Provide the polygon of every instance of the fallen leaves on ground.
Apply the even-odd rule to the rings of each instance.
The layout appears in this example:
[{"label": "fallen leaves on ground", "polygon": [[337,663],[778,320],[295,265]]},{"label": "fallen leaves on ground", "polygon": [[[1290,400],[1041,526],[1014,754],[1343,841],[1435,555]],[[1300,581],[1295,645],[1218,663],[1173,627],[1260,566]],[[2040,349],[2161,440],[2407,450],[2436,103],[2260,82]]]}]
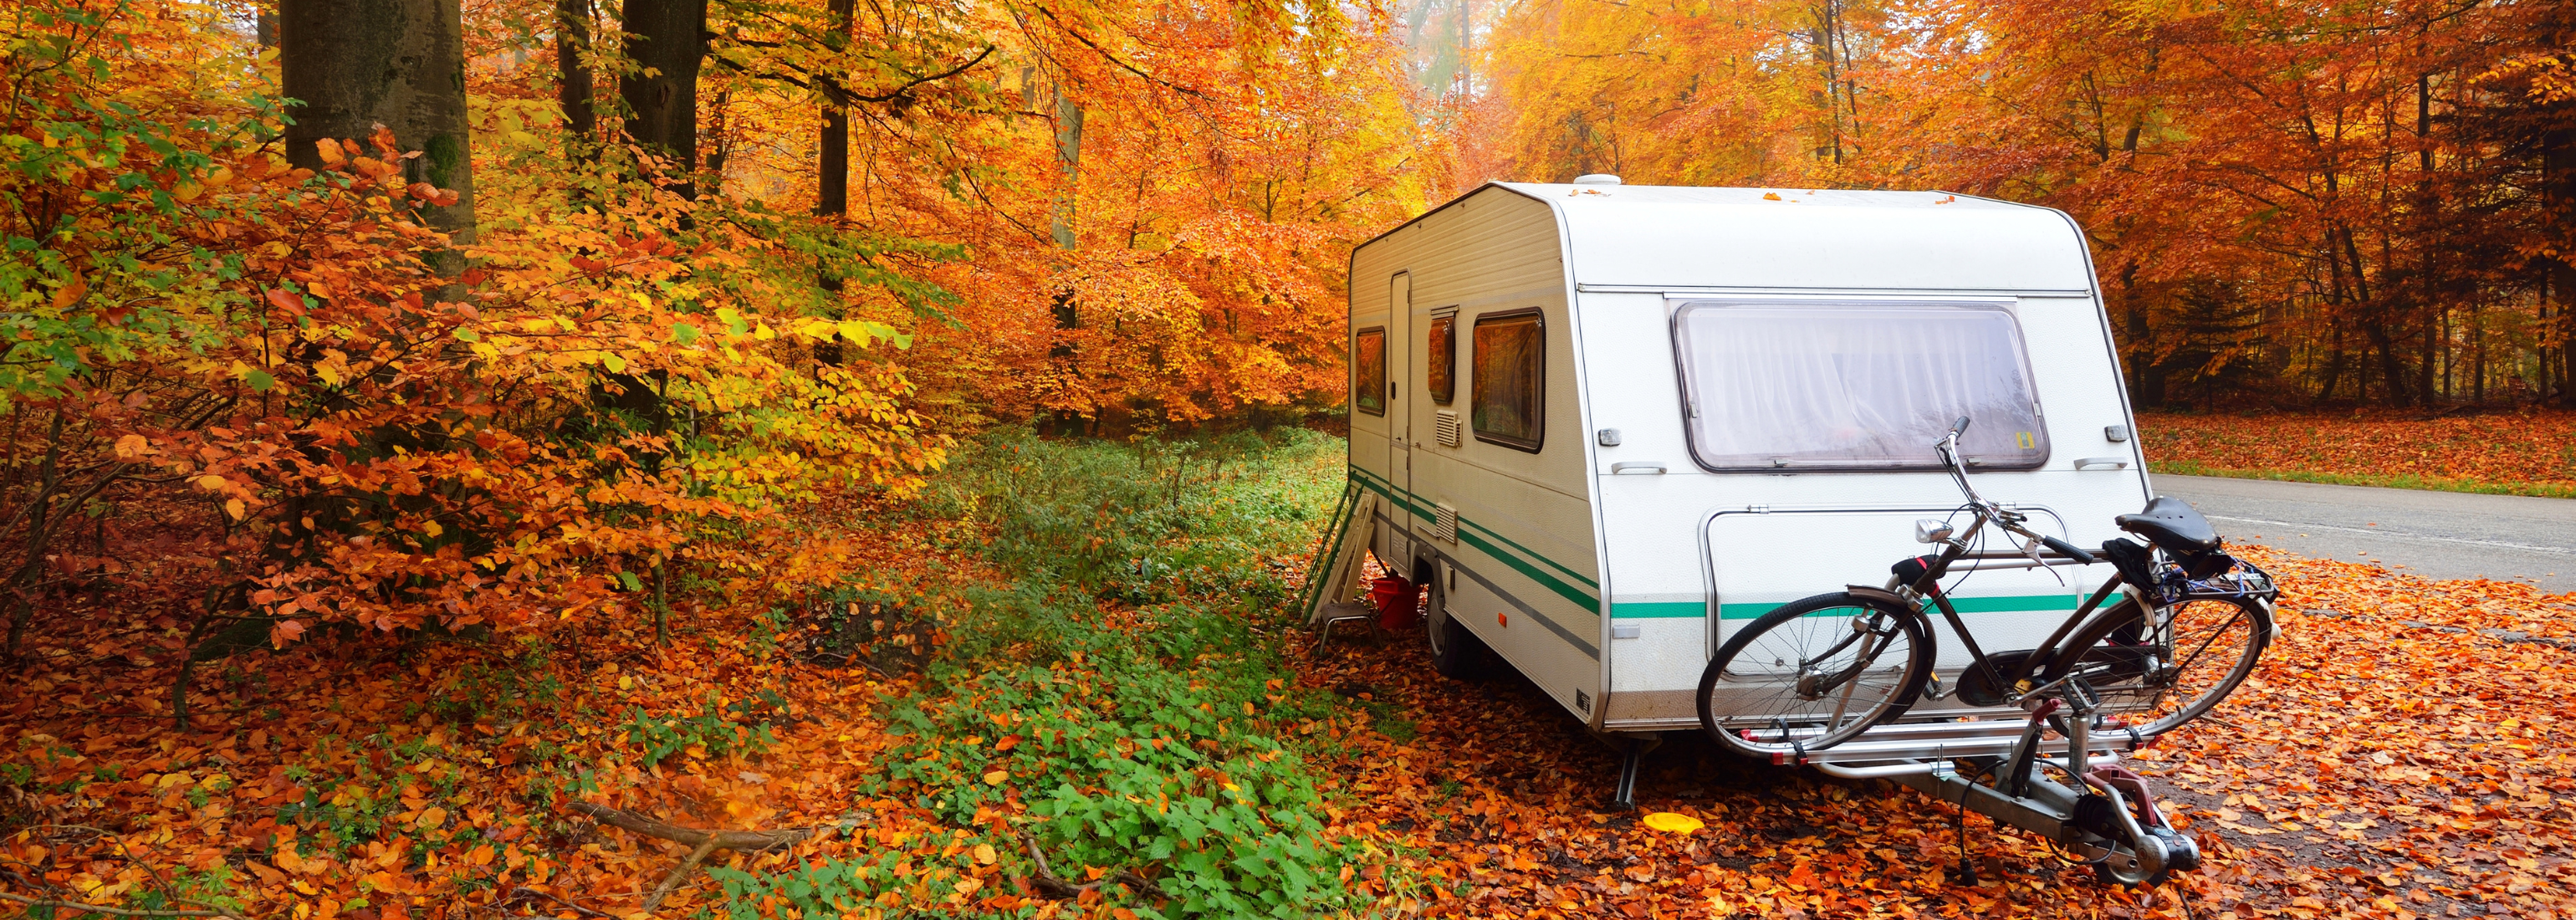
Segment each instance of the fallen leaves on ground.
[{"label": "fallen leaves on ground", "polygon": [[[2205,855],[2204,867],[2157,889],[2116,890],[2054,857],[2039,839],[1970,814],[1965,837],[1983,885],[1947,879],[1961,836],[1954,810],[1886,781],[1845,781],[1736,758],[1697,736],[1676,737],[1648,756],[1634,814],[1609,809],[1619,761],[1558,706],[1516,675],[1465,683],[1437,677],[1413,635],[1308,650],[1303,679],[1390,704],[1343,762],[1344,828],[1391,838],[1405,867],[1440,882],[1430,914],[1484,917],[1965,916],[2008,913],[2052,917],[2566,917],[2576,910],[2576,768],[2568,725],[2576,707],[2576,599],[2499,581],[2434,582],[2366,565],[2311,560],[2248,546],[2243,553],[2281,578],[2284,637],[2251,680],[2209,718],[2129,761],[2151,775]],[[1688,835],[1650,831],[1637,814],[1673,811],[1707,823]]]},{"label": "fallen leaves on ground", "polygon": [[2141,413],[2137,416],[2138,436],[2156,472],[2270,478],[2576,498],[2576,412],[2529,410],[2427,417],[2384,411],[2331,414],[2200,415]]},{"label": "fallen leaves on ground", "polygon": [[[2441,582],[2246,548],[2284,583],[2284,640],[2215,718],[2136,756],[2208,856],[2204,868],[2154,890],[2107,889],[2030,836],[1969,815],[1964,838],[1982,885],[1951,878],[1962,835],[1957,813],[1907,789],[1738,760],[1687,734],[1651,754],[1635,813],[1607,809],[1617,758],[1517,676],[1461,684],[1433,674],[1415,636],[1290,646],[1294,683],[1270,702],[1296,708],[1294,692],[1338,700],[1332,715],[1298,724],[1331,839],[1355,855],[1344,881],[1374,915],[1557,917],[2294,917],[2570,916],[2576,771],[2567,728],[2576,659],[2575,600],[2497,581]],[[888,734],[881,695],[921,689],[857,661],[825,668],[750,612],[708,611],[681,618],[673,645],[655,650],[641,631],[601,627],[553,649],[553,665],[515,671],[455,644],[320,643],[208,676],[196,730],[171,733],[153,668],[127,665],[31,675],[0,692],[9,720],[0,862],[11,891],[138,907],[228,888],[251,916],[627,915],[686,855],[686,847],[594,824],[560,807],[580,797],[685,825],[734,829],[816,828],[815,836],[779,853],[719,853],[662,907],[674,916],[719,903],[760,916],[787,915],[781,891],[831,873],[876,872],[858,914],[1140,916],[1142,880],[1112,866],[1056,867],[1068,880],[1127,884],[1058,898],[1042,887],[1004,818],[1023,811],[1015,792],[964,821],[883,781],[902,740]],[[982,737],[940,738],[1009,759],[1055,742],[997,724]],[[939,559],[951,584],[989,577],[920,539],[891,539],[886,552]],[[1053,666],[1085,691],[1112,691],[1079,657]],[[547,680],[560,680],[557,708],[511,706]],[[1650,830],[1652,812],[1704,822],[1687,833]],[[1150,631],[1140,613],[1109,604],[1108,621]]]},{"label": "fallen leaves on ground", "polygon": [[[111,906],[230,907],[245,916],[386,918],[455,916],[457,910],[572,916],[625,915],[688,854],[688,847],[603,826],[563,808],[589,799],[689,828],[818,830],[789,852],[717,852],[705,865],[767,872],[805,860],[866,851],[943,887],[927,904],[964,893],[952,831],[906,803],[856,794],[890,742],[873,710],[912,681],[855,660],[818,666],[801,634],[757,604],[674,615],[672,643],[655,648],[649,622],[571,629],[513,656],[479,644],[324,635],[308,648],[247,653],[199,676],[192,729],[173,732],[167,707],[170,649],[139,641],[131,659],[41,669],[1,685],[0,872],[10,893]],[[932,546],[917,532],[878,534],[869,558],[879,573],[919,575]],[[673,916],[709,904],[715,887],[702,873],[689,878],[662,907]],[[888,643],[907,645],[936,638],[934,621],[909,631],[879,630]],[[971,559],[942,558],[946,578],[974,575]],[[873,660],[899,663],[908,653],[890,647]]]}]

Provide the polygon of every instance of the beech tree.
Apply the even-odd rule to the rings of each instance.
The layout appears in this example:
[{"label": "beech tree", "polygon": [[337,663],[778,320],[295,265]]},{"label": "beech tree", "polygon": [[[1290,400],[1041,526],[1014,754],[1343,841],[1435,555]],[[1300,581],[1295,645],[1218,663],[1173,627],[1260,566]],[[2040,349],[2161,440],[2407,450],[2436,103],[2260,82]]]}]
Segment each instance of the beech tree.
[{"label": "beech tree", "polygon": [[664,177],[683,198],[695,198],[698,130],[698,80],[706,49],[707,0],[627,0],[624,6],[625,52],[632,68],[620,74],[619,91],[627,110],[624,128],[629,138],[647,153],[667,160],[670,173]]},{"label": "beech tree", "polygon": [[285,131],[289,161],[300,168],[322,170],[328,165],[316,142],[365,141],[379,125],[392,132],[398,144],[421,155],[401,162],[404,180],[456,192],[454,204],[428,207],[430,222],[460,243],[473,241],[475,228],[471,133],[467,121],[465,64],[459,0],[281,0],[277,43],[283,93],[299,102]]}]

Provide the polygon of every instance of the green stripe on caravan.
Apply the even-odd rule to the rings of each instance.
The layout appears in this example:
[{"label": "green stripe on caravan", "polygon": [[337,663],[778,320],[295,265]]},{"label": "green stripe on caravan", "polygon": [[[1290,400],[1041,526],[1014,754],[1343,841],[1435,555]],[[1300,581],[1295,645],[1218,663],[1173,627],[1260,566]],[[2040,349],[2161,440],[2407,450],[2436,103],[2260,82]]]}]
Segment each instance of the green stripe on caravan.
[{"label": "green stripe on caravan", "polygon": [[[1461,516],[1460,541],[1480,550],[1563,598],[1588,610],[1598,610],[1597,582],[1495,534],[1494,539],[1582,582],[1592,590],[1571,585],[1468,530],[1471,523]],[[1361,483],[1418,516],[1433,517],[1433,509],[1410,492],[1393,486],[1372,473],[1353,467],[1352,472]],[[1490,529],[1476,523],[1472,529],[1487,534],[1494,534]]]},{"label": "green stripe on caravan", "polygon": [[[2074,610],[2084,598],[2079,595],[2022,595],[2018,596],[1952,597],[1952,605],[1962,613],[2027,612],[2031,611],[2066,612]],[[1613,619],[1684,619],[1705,617],[1708,606],[1702,602],[1613,602],[1612,613]],[[1720,605],[1720,617],[1727,620],[1745,620],[1757,618],[1783,605],[1778,603],[1742,603]]]}]

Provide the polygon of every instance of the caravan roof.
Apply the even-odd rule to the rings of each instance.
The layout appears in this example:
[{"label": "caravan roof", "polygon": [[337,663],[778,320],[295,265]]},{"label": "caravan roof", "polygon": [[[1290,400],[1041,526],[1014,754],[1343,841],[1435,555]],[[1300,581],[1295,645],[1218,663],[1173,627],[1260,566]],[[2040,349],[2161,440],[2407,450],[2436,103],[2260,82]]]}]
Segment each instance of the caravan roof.
[{"label": "caravan roof", "polygon": [[1936,192],[1494,183],[1487,185],[1551,204],[1566,231],[1572,280],[1583,290],[1806,289],[2087,294],[2091,289],[2090,262],[2083,239],[2072,219],[2053,209]]}]

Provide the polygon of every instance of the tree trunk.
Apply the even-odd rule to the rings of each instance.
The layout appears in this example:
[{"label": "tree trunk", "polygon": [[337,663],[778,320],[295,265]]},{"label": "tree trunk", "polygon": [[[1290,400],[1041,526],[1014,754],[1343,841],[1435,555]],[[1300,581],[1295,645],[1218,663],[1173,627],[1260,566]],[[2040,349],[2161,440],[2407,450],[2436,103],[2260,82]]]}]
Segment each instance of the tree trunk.
[{"label": "tree trunk", "polygon": [[1080,170],[1080,150],[1084,127],[1084,110],[1060,85],[1057,91],[1057,130],[1055,136],[1055,150],[1063,175],[1063,186],[1058,195],[1052,217],[1052,237],[1060,248],[1070,250],[1077,247],[1078,237],[1074,226]]},{"label": "tree trunk", "polygon": [[624,29],[629,35],[624,49],[638,71],[621,75],[618,89],[629,110],[624,130],[635,143],[669,160],[670,181],[683,198],[696,198],[692,174],[696,166],[697,108],[695,90],[705,50],[706,0],[626,0],[623,15]]},{"label": "tree trunk", "polygon": [[[1084,125],[1084,110],[1060,82],[1056,88],[1057,129],[1054,136],[1055,154],[1064,176],[1051,213],[1051,236],[1060,249],[1077,249],[1079,238],[1074,223],[1077,215],[1080,154]],[[1049,352],[1050,362],[1062,373],[1075,376],[1081,374],[1070,332],[1080,328],[1080,303],[1069,279],[1053,296],[1052,311],[1058,335]],[[1056,421],[1059,434],[1080,434],[1084,419],[1079,414],[1058,412]],[[1097,426],[1099,413],[1092,412],[1090,422]]]},{"label": "tree trunk", "polygon": [[[846,105],[827,99],[823,107],[819,157],[819,190],[816,214],[828,218],[846,216],[848,204],[849,137]],[[847,54],[849,37],[853,27],[855,0],[829,0],[828,9],[839,44],[834,50],[836,54]]]},{"label": "tree trunk", "polygon": [[[817,214],[836,226],[848,211],[849,138],[847,105],[827,98],[821,110]],[[848,40],[853,27],[855,0],[829,0],[829,13],[840,44],[834,49],[837,54],[848,54]],[[837,293],[842,290],[842,279],[826,265],[818,268],[818,285],[825,291]]]},{"label": "tree trunk", "polygon": [[322,140],[367,139],[377,124],[386,126],[405,150],[420,150],[424,155],[404,162],[404,179],[455,191],[459,199],[453,206],[426,208],[428,222],[461,243],[473,241],[475,218],[459,0],[281,0],[280,57],[284,95],[302,101],[285,133],[289,161],[299,167],[319,170],[324,166],[315,144]]},{"label": "tree trunk", "polygon": [[[2548,293],[2555,306],[2556,329],[2547,329],[2545,341],[2556,347],[2553,362],[2551,349],[2543,348],[2542,398],[2566,405],[2576,405],[2576,395],[2569,392],[2570,345],[2576,343],[2576,256],[2563,252],[2548,265]],[[2562,128],[2543,133],[2544,224],[2556,232],[2550,236],[2558,240],[2576,239],[2576,130]]]},{"label": "tree trunk", "polygon": [[592,5],[589,0],[557,0],[556,11],[558,20],[555,44],[558,60],[559,85],[558,98],[563,114],[568,160],[587,162],[596,158],[597,118],[594,102],[595,76],[582,56],[591,50]]},{"label": "tree trunk", "polygon": [[2132,258],[2125,261],[2119,276],[2120,304],[2122,309],[2125,339],[2121,344],[2128,357],[2127,364],[2132,380],[2133,399],[2140,405],[2152,408],[2161,408],[2165,399],[2165,373],[2159,366],[2151,324],[2137,284],[2138,262]]}]

